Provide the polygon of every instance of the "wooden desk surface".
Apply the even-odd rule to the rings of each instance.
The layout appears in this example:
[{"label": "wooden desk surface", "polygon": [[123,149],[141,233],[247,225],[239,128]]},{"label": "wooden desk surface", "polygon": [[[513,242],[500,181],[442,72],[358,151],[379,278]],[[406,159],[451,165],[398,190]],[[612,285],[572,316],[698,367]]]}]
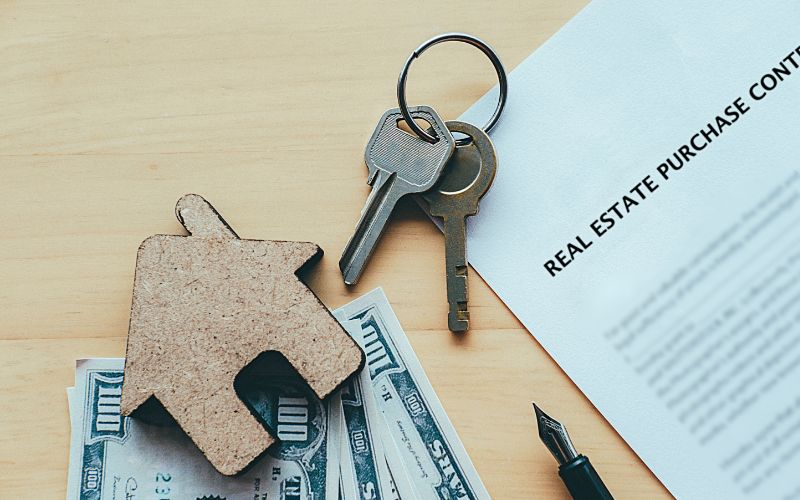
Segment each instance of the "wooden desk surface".
[{"label": "wooden desk surface", "polygon": [[[379,285],[385,289],[429,376],[486,485],[495,498],[567,498],[551,457],[537,439],[530,401],[535,400],[567,424],[576,442],[591,458],[618,498],[668,497],[666,490],[530,335],[474,272],[469,279],[473,330],[461,338],[447,332],[442,236],[411,201],[401,204],[359,286],[346,290],[336,264],[368,192],[362,150],[380,114],[395,103],[395,80],[403,62],[413,48],[431,35],[454,30],[474,33],[492,43],[510,71],[582,8],[587,0],[508,1],[479,6],[457,2],[380,2],[343,7],[339,3],[219,2],[66,2],[0,2],[0,193],[2,197],[0,271],[0,498],[64,498],[70,430],[64,389],[72,384],[76,357],[124,356],[135,256],[139,242],[153,233],[181,233],[172,208],[180,195],[194,191],[207,197],[243,237],[315,241],[328,253],[308,277],[309,285],[333,308]],[[472,47],[449,44],[436,47],[415,63],[409,82],[409,101],[434,105],[445,118],[455,118],[495,82],[489,63]]]}]

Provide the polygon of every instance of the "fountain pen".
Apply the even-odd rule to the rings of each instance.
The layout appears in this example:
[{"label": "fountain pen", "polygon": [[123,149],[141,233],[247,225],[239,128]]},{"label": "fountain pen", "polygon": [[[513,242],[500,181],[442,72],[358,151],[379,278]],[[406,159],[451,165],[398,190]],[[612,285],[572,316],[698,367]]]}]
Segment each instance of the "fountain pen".
[{"label": "fountain pen", "polygon": [[563,424],[544,413],[534,402],[533,405],[536,416],[539,436],[559,464],[559,475],[573,498],[577,500],[612,500],[614,499],[587,457],[577,452]]}]

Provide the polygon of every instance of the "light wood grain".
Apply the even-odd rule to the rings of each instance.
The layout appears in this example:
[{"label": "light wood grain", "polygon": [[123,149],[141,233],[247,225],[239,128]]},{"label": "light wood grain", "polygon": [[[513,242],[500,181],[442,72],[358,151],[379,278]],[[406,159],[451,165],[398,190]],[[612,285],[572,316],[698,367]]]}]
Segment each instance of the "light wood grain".
[{"label": "light wood grain", "polygon": [[[510,70],[584,6],[586,0],[478,3],[448,2],[403,3],[142,2],[0,1],[0,193],[2,197],[0,270],[0,498],[58,498],[64,496],[69,435],[65,388],[72,384],[75,358],[123,355],[136,250],[142,240],[153,233],[181,233],[171,209],[180,195],[194,191],[208,197],[243,238],[314,240],[328,252],[322,262],[304,277],[327,305],[335,307],[376,286],[383,286],[490,492],[497,498],[566,498],[553,461],[536,437],[530,402],[534,399],[567,423],[575,440],[590,457],[618,498],[668,497],[665,489],[475,273],[471,274],[470,291],[473,331],[461,338],[447,332],[442,237],[411,201],[402,203],[360,284],[350,291],[342,283],[336,263],[367,194],[362,148],[381,112],[394,105],[394,83],[402,63],[415,45],[438,32],[458,30],[477,34],[492,43]],[[412,69],[408,100],[434,105],[445,118],[455,118],[494,83],[490,65],[471,47],[444,45],[428,52]]]}]

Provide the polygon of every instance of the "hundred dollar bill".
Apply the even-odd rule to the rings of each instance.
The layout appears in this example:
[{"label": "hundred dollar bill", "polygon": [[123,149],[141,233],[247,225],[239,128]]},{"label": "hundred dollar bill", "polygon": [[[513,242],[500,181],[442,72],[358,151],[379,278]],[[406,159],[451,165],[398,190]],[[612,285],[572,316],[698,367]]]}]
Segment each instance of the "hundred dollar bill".
[{"label": "hundred dollar bill", "polygon": [[[400,454],[392,438],[387,431],[385,418],[382,418],[380,428],[382,432],[380,437],[389,474],[389,481],[392,495],[388,497],[394,500],[415,500],[425,498],[418,496],[412,484],[410,475],[403,462],[403,458]],[[368,373],[368,370],[365,366],[364,371]],[[366,382],[361,385],[367,386]],[[373,390],[373,399],[374,397],[374,388]]]},{"label": "hundred dollar bill", "polygon": [[368,375],[366,381],[362,380],[363,375],[351,378],[341,388],[342,433],[341,438],[341,469],[344,500],[372,499],[392,500],[390,477],[383,450],[381,435],[384,424],[383,418],[376,408]]},{"label": "hundred dollar bill", "polygon": [[295,372],[273,373],[273,368],[254,369],[253,377],[258,383],[238,389],[242,398],[281,441],[275,444],[242,475],[230,477],[219,474],[185,434],[175,425],[157,425],[119,415],[124,359],[95,359],[78,361],[72,411],[73,432],[70,471],[68,498],[79,500],[121,499],[192,500],[223,499],[227,500],[308,499],[319,500],[338,497],[339,484],[340,402],[332,396],[328,404],[321,402]]},{"label": "hundred dollar bill", "polygon": [[[385,447],[382,441],[388,437],[385,432],[385,421],[377,407],[368,371],[366,367],[354,377],[346,382],[341,389],[342,411],[342,443],[340,465],[342,472],[342,490],[344,499],[394,499],[414,500],[416,497],[401,458],[390,440],[390,447]],[[360,320],[340,321],[351,336],[359,335],[361,328]],[[395,469],[400,487],[397,486],[390,471],[391,463]],[[404,491],[402,497],[398,490]],[[391,458],[387,458],[387,451]]]},{"label": "hundred dollar bill", "polygon": [[385,424],[385,418],[383,418],[382,434],[381,439],[386,458],[386,462],[389,472],[389,481],[391,489],[391,494],[389,498],[396,500],[415,500],[422,499],[417,494],[412,484],[409,472],[403,463],[403,458],[400,454],[392,438],[387,431]]},{"label": "hundred dollar bill", "polygon": [[[380,435],[380,428],[384,425],[382,417],[376,408],[368,375],[365,385],[361,379],[363,371],[347,380],[339,390],[341,405],[341,443],[340,458],[341,480],[341,495],[344,500],[371,499],[390,499],[391,486]],[[342,322],[343,327],[348,331],[360,329],[358,321]]]},{"label": "hundred dollar bill", "polygon": [[[360,332],[351,333],[365,352],[367,359],[367,367],[377,402],[387,424],[386,431],[402,457],[414,489],[419,498],[464,499],[482,499],[490,497],[438,399],[388,301],[381,289],[376,289],[337,310],[335,314],[340,321],[357,320],[361,323]],[[388,438],[384,443],[388,449]]]}]

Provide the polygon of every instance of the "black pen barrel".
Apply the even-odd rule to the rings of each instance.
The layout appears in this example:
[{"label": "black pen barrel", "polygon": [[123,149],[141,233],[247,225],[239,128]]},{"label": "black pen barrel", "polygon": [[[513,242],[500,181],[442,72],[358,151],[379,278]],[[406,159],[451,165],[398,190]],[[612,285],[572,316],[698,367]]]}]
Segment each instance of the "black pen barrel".
[{"label": "black pen barrel", "polygon": [[613,497],[586,456],[579,455],[569,462],[564,464],[559,467],[559,474],[574,500],[613,500]]}]

